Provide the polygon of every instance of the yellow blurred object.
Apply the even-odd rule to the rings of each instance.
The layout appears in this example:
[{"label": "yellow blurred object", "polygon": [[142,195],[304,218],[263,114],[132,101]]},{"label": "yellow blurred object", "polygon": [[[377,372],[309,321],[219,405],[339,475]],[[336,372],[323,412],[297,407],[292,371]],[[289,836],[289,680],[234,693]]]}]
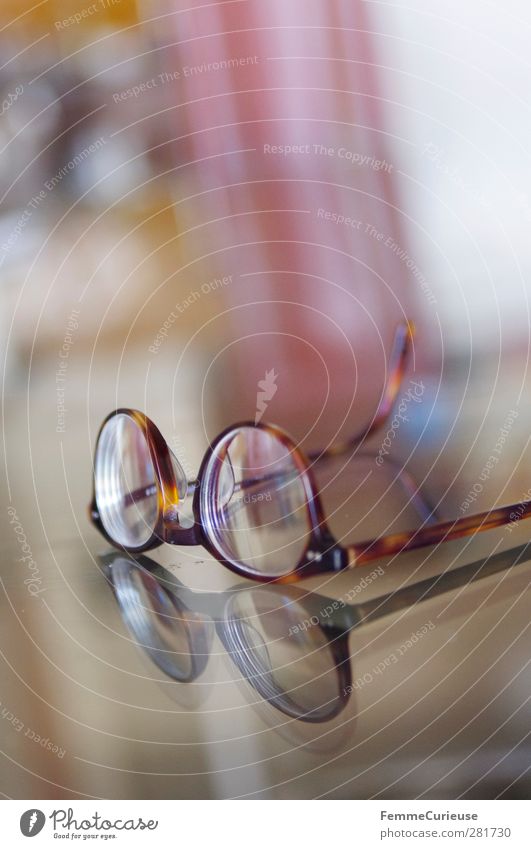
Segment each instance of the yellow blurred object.
[{"label": "yellow blurred object", "polygon": [[136,0],[75,0],[75,2],[60,0],[46,0],[36,4],[30,0],[3,0],[0,6],[0,22],[4,25],[12,23],[22,24],[29,28],[41,29],[45,28],[59,31],[56,22],[69,21],[64,29],[77,26],[88,27],[101,27],[105,22],[116,26],[122,26],[138,22],[138,12]]}]

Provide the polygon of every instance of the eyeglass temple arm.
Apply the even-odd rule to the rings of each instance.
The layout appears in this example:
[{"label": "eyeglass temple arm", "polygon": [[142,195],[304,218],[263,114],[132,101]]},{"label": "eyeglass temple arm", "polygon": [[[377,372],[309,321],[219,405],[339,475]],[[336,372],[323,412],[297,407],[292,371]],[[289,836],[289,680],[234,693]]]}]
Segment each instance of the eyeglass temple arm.
[{"label": "eyeglass temple arm", "polygon": [[375,415],[370,424],[348,439],[334,444],[325,449],[313,451],[308,455],[310,460],[315,461],[337,456],[348,452],[366,440],[384,424],[394,406],[403,377],[411,348],[415,330],[413,323],[409,321],[403,321],[396,328],[392,349],[389,362],[388,378]]},{"label": "eyeglass temple arm", "polygon": [[531,501],[524,501],[485,512],[429,526],[425,526],[413,531],[399,533],[351,545],[346,547],[349,567],[361,566],[378,558],[392,555],[471,535],[531,517]]},{"label": "eyeglass temple arm", "polygon": [[[415,331],[412,321],[403,321],[396,328],[390,359],[388,378],[376,413],[371,423],[346,441],[336,443],[325,449],[312,452],[308,455],[310,461],[317,462],[339,456],[349,452],[360,445],[381,427],[388,418],[396,401],[410,353]],[[399,482],[419,516],[428,524],[436,523],[438,519],[436,510],[422,493],[418,485],[412,475],[387,456],[386,463],[394,468]],[[357,453],[357,457],[370,455]]]},{"label": "eyeglass temple arm", "polygon": [[[376,413],[370,425],[347,440],[333,444],[326,449],[315,451],[308,454],[308,459],[313,462],[329,459],[350,451],[379,429],[388,417],[396,400],[406,366],[414,335],[414,324],[409,321],[404,321],[397,326],[390,358],[389,375]],[[421,517],[427,521],[433,521],[433,511],[420,494],[418,488],[409,474],[400,469],[400,479],[406,491],[414,502]],[[129,506],[156,493],[156,488],[153,484],[127,493],[124,497],[124,506]],[[278,472],[272,474],[239,482],[238,488],[246,488],[265,481],[274,479],[279,476]]]},{"label": "eyeglass temple arm", "polygon": [[[436,509],[422,493],[418,485],[412,475],[395,461],[387,457],[386,463],[395,469],[397,479],[411,504],[424,523],[430,525],[438,522],[438,518]],[[234,492],[241,492],[258,484],[262,484],[287,477],[285,472],[279,471],[271,474],[235,482],[234,487]],[[124,507],[128,507],[157,493],[157,486],[153,484],[124,494],[123,499]],[[361,452],[356,457],[373,457],[369,453]],[[189,489],[197,487],[197,481],[189,482]],[[294,470],[290,472],[290,476],[296,474]]]},{"label": "eyeglass temple arm", "polygon": [[[415,331],[412,321],[403,321],[396,328],[390,359],[388,377],[376,414],[369,425],[347,440],[333,444],[326,449],[311,452],[308,456],[311,462],[318,462],[349,453],[380,429],[388,418],[396,401],[411,349]],[[387,456],[385,463],[392,466],[397,474],[397,479],[415,510],[422,520],[428,524],[435,524],[438,520],[437,511],[423,494],[412,475]],[[357,457],[370,455],[357,453]]]},{"label": "eyeglass temple arm", "polygon": [[[437,509],[432,504],[429,498],[424,495],[414,477],[398,462],[389,457],[386,457],[386,465],[391,466],[396,474],[396,480],[402,488],[408,500],[423,522],[429,525],[436,524],[440,520]],[[364,458],[369,458],[374,460],[374,455],[368,452],[358,452],[355,459]]]},{"label": "eyeglass temple arm", "polygon": [[[376,413],[370,425],[346,441],[333,444],[325,449],[312,452],[307,455],[308,459],[313,462],[331,458],[348,452],[361,443],[381,427],[388,417],[396,400],[405,370],[414,335],[414,324],[409,321],[403,321],[396,328],[390,359],[388,379]],[[401,472],[406,491],[410,490],[417,495],[419,502],[424,501],[418,492],[418,488],[409,474]],[[259,482],[277,478],[281,473],[276,472],[272,474],[239,482],[241,489]],[[433,514],[433,510],[423,503],[419,511],[424,519]]]}]

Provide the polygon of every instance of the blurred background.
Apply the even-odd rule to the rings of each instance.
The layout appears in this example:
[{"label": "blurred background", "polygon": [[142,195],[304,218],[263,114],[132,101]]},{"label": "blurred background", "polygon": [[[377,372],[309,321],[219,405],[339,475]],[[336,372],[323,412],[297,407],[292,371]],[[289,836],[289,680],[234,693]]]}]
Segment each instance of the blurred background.
[{"label": "blurred background", "polygon": [[[252,792],[262,796],[369,795],[383,792],[392,775],[395,796],[419,795],[434,783],[433,796],[466,794],[479,776],[487,775],[480,791],[488,797],[518,786],[525,757],[520,648],[497,673],[486,649],[431,702],[412,709],[426,685],[421,672],[401,693],[405,710],[424,730],[489,670],[494,677],[479,701],[453,713],[443,731],[417,738],[407,723],[383,742],[358,724],[358,756],[318,770],[326,745],[271,731],[271,720],[241,711],[228,734],[246,742],[227,746],[216,719],[233,704],[213,688],[211,710],[176,707],[159,688],[138,685],[145,673],[130,644],[115,637],[123,626],[93,557],[105,547],[87,519],[94,441],[101,419],[116,406],[139,407],[157,423],[189,475],[194,476],[208,441],[233,420],[255,418],[261,382],[275,377],[264,419],[284,426],[306,450],[322,447],[370,422],[384,386],[395,327],[407,318],[417,329],[403,390],[421,381],[422,393],[394,434],[391,457],[411,470],[444,518],[529,497],[528,441],[530,241],[531,213],[529,7],[521,0],[437,4],[342,0],[219,0],[209,3],[173,0],[3,0],[0,10],[0,339],[3,369],[2,594],[3,707],[30,728],[63,744],[69,755],[59,759],[26,738],[4,717],[2,794],[22,798],[77,796],[228,796]],[[352,540],[418,521],[396,485],[396,471],[353,458],[328,491],[333,516]],[[445,552],[406,558],[388,585],[476,557],[525,539],[525,529],[450,545]],[[232,581],[215,565],[200,571],[190,552],[165,551],[161,557],[201,589],[226,589]],[[32,599],[21,577],[21,539],[8,508],[15,512],[46,592]],[[434,682],[461,660],[459,640],[432,664]],[[489,599],[468,628],[478,644],[492,625]],[[493,632],[495,658],[505,656],[511,639]],[[302,752],[289,777],[282,771],[294,746]],[[384,689],[376,698],[385,724],[391,701]],[[527,623],[513,609],[514,642]],[[193,739],[193,756],[170,748]],[[311,587],[331,596],[346,589],[328,585]],[[481,712],[493,698],[492,728]],[[366,490],[355,498],[356,483],[369,477]],[[470,722],[468,742],[455,736]],[[454,619],[440,626],[454,634]]]}]

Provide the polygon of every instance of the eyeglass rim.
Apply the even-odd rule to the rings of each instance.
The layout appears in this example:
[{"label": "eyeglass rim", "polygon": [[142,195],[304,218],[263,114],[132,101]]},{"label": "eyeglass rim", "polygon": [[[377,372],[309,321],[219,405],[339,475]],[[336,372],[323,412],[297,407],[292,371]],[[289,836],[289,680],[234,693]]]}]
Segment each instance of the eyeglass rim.
[{"label": "eyeglass rim", "polygon": [[[184,545],[193,544],[203,544],[198,538],[196,527],[186,528],[179,525],[176,512],[179,499],[175,474],[168,445],[158,428],[148,416],[134,408],[117,408],[109,413],[101,424],[96,441],[94,453],[92,498],[89,507],[89,516],[93,524],[110,544],[126,553],[139,554],[157,547],[164,543]],[[152,534],[145,542],[137,546],[125,545],[108,533],[103,523],[97,501],[96,459],[102,433],[109,422],[117,416],[127,416],[138,426],[146,441],[155,476],[157,500],[157,514]]]},{"label": "eyeglass rim", "polygon": [[[333,546],[342,551],[333,537],[327,524],[317,486],[308,459],[289,434],[282,428],[273,424],[262,422],[256,424],[251,420],[238,422],[225,428],[212,442],[205,453],[198,474],[199,485],[194,495],[194,515],[208,541],[208,549],[221,563],[241,577],[251,578],[255,582],[280,584],[293,582],[317,573],[322,572],[322,557],[326,555]],[[267,433],[278,441],[288,450],[292,460],[300,472],[309,524],[306,545],[298,561],[291,570],[283,574],[267,573],[255,569],[238,560],[229,558],[217,542],[215,535],[211,530],[211,524],[204,512],[202,502],[205,486],[215,477],[216,465],[219,471],[224,458],[217,454],[220,445],[226,442],[230,435],[247,428]],[[320,554],[321,560],[313,560],[312,553]]]},{"label": "eyeglass rim", "polygon": [[[100,427],[94,453],[92,498],[89,511],[91,521],[110,544],[126,553],[140,554],[166,543],[177,545],[201,545],[224,566],[236,574],[260,583],[291,583],[324,571],[338,571],[346,566],[346,551],[334,539],[329,529],[309,461],[290,435],[278,425],[246,420],[227,426],[211,443],[204,454],[196,480],[192,506],[194,525],[186,528],[179,525],[177,485],[168,444],[157,427],[147,415],[133,408],[118,408],[107,415]],[[295,464],[301,473],[309,519],[309,530],[307,544],[298,562],[291,571],[279,575],[259,572],[239,561],[228,559],[217,544],[201,507],[201,487],[205,485],[205,475],[213,458],[218,464],[223,461],[216,457],[216,451],[228,435],[244,428],[258,429],[269,434],[281,442],[289,451]],[[157,491],[157,516],[152,535],[143,543],[135,547],[122,544],[108,533],[103,524],[97,502],[95,463],[101,435],[107,423],[120,414],[131,418],[144,434],[153,466]]]}]

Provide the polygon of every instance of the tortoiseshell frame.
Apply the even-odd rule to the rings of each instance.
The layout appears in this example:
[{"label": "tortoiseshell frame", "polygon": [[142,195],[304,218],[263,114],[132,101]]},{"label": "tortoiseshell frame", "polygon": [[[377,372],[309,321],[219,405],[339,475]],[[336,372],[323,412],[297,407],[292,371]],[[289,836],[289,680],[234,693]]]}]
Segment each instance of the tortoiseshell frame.
[{"label": "tortoiseshell frame", "polygon": [[102,535],[114,546],[133,553],[139,553],[157,547],[163,543],[179,545],[204,545],[196,527],[184,528],[178,523],[177,508],[179,499],[176,481],[169,448],[158,428],[144,413],[128,408],[119,408],[108,415],[101,425],[96,444],[107,422],[117,415],[127,415],[134,421],[146,438],[157,481],[158,513],[157,520],[153,533],[148,541],[140,547],[124,548],[108,535],[103,525],[97,505],[94,480],[92,499],[89,509],[90,518]]},{"label": "tortoiseshell frame", "polygon": [[[127,408],[119,408],[106,417],[100,429],[100,434],[108,421],[116,415],[126,415],[134,421],[145,437],[156,477],[158,504],[157,520],[151,537],[139,547],[125,547],[109,536],[101,520],[97,504],[94,484],[90,513],[91,520],[106,539],[114,546],[131,553],[142,553],[165,543],[176,545],[202,545],[218,560],[238,575],[266,582],[288,583],[319,572],[344,568],[347,564],[345,550],[338,546],[327,527],[317,489],[308,461],[301,451],[297,449],[290,436],[280,428],[269,424],[246,421],[231,426],[223,431],[207,450],[201,464],[195,486],[193,501],[194,525],[188,528],[180,526],[178,515],[179,496],[169,449],[160,431],[148,417],[138,411]],[[264,575],[226,558],[215,542],[214,535],[208,532],[209,525],[202,513],[200,501],[201,487],[205,485],[205,470],[226,435],[243,427],[258,428],[268,433],[282,443],[290,453],[292,460],[300,472],[306,495],[306,503],[311,531],[305,555],[290,575],[279,577]],[[224,452],[217,455],[217,462],[222,465]]]},{"label": "tortoiseshell frame", "polygon": [[[102,534],[112,545],[132,553],[140,553],[156,547],[165,542],[178,545],[202,545],[218,560],[238,575],[266,583],[292,583],[314,575],[363,565],[375,559],[485,531],[511,522],[515,515],[520,519],[531,517],[531,500],[446,522],[430,524],[434,517],[427,512],[420,528],[360,543],[343,546],[336,541],[328,527],[311,465],[324,457],[333,457],[358,447],[383,423],[390,412],[397,395],[413,333],[412,324],[404,323],[398,327],[391,358],[390,377],[377,412],[370,425],[350,440],[306,456],[283,429],[269,424],[246,421],[232,425],[221,433],[211,445],[204,456],[194,488],[193,505],[194,523],[192,527],[181,527],[178,517],[178,492],[170,451],[158,428],[143,413],[125,408],[117,409],[104,420],[100,432],[110,418],[121,413],[130,416],[143,432],[148,444],[157,480],[158,514],[154,531],[147,543],[135,548],[122,546],[107,535],[100,518],[94,491],[90,509],[91,519]],[[209,532],[209,524],[201,509],[201,487],[205,485],[205,471],[218,450],[217,463],[222,464],[223,453],[219,454],[220,446],[227,434],[242,427],[259,428],[279,440],[290,453],[292,461],[300,471],[305,492],[310,531],[305,551],[299,562],[290,573],[279,576],[263,574],[232,560],[228,560]],[[406,487],[414,485],[406,477]]]}]

